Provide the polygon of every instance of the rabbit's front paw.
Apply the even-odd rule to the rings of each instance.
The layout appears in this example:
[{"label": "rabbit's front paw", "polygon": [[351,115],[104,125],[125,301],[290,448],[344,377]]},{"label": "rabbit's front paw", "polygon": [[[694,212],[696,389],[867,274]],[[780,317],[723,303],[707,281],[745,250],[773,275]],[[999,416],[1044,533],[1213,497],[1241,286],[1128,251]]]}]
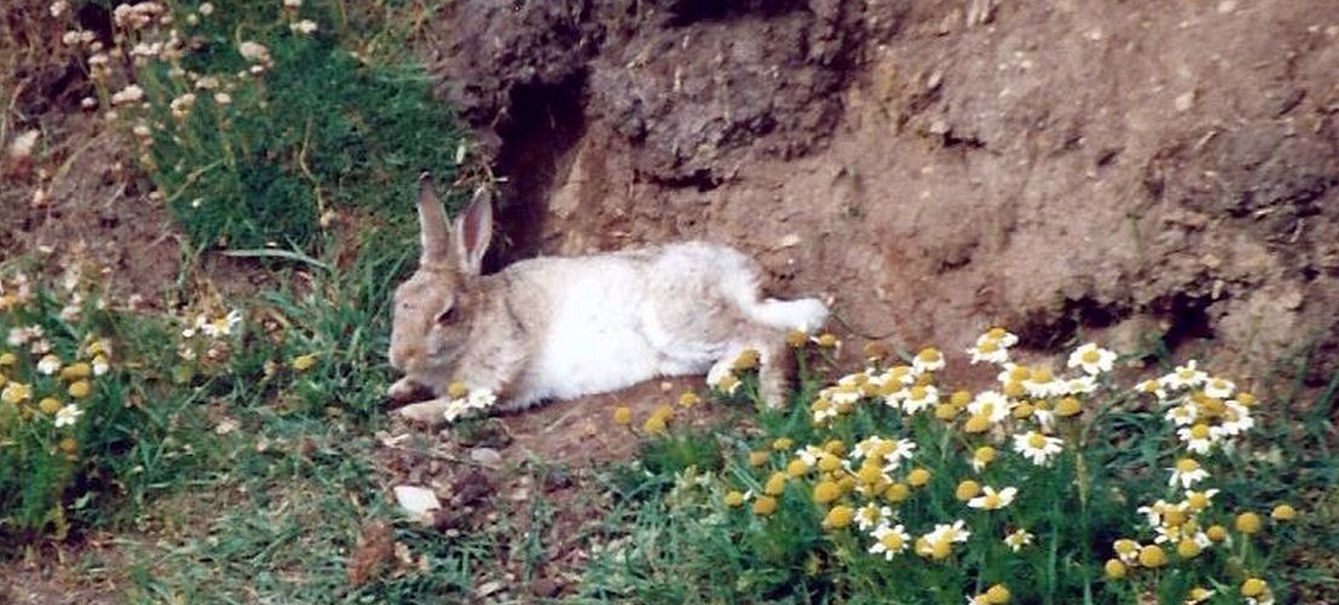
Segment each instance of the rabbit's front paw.
[{"label": "rabbit's front paw", "polygon": [[426,425],[430,428],[438,426],[446,422],[445,414],[450,401],[446,398],[438,398],[427,401],[411,404],[398,409],[394,413],[400,417],[413,423]]}]

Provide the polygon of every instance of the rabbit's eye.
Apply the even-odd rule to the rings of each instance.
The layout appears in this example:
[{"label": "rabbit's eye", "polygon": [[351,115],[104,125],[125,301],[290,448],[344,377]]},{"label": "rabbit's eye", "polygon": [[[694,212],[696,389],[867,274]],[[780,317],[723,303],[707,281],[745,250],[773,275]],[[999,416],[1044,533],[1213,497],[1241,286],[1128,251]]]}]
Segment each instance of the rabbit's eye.
[{"label": "rabbit's eye", "polygon": [[456,307],[452,306],[438,315],[435,321],[440,325],[447,325],[452,323],[456,320],[457,314]]}]

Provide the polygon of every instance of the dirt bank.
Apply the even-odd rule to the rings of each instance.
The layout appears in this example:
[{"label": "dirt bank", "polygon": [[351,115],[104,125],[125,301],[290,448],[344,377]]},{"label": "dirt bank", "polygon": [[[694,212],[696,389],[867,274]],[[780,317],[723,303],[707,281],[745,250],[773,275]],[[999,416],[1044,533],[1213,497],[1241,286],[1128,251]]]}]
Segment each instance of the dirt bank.
[{"label": "dirt bank", "polygon": [[765,260],[779,293],[827,292],[852,329],[916,346],[929,342],[957,346],[988,323],[1006,322],[1039,349],[1099,330],[1129,351],[1160,334],[1181,356],[1204,355],[1212,342],[1220,369],[1257,376],[1280,354],[1314,341],[1318,355],[1310,379],[1320,381],[1339,354],[1339,66],[1339,6],[1328,0],[1133,2],[851,0],[698,2],[690,1],[515,3],[464,0],[443,6],[423,43],[423,53],[442,80],[444,93],[478,129],[508,186],[505,213],[511,257],[613,248],[636,242],[699,237],[734,243]]}]

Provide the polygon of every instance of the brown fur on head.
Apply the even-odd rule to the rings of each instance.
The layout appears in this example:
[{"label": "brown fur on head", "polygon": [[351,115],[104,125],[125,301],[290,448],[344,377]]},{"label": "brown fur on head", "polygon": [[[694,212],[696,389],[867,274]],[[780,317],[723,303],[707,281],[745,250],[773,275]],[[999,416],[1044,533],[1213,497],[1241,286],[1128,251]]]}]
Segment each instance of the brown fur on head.
[{"label": "brown fur on head", "polygon": [[445,210],[435,196],[432,177],[426,172],[420,176],[417,206],[420,221],[422,252],[417,271],[395,290],[392,331],[389,355],[391,365],[413,379],[416,374],[439,372],[463,350],[476,318],[472,310],[480,303],[476,285],[479,279],[483,255],[491,238],[492,222],[491,202],[484,190],[480,189],[455,222],[454,228],[448,226]]}]

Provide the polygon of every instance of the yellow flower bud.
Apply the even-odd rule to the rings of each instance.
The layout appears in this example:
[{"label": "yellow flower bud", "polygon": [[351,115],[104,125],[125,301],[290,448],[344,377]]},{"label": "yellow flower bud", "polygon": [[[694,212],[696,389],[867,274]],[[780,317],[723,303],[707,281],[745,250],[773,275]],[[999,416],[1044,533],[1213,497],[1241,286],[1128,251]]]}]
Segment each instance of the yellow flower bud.
[{"label": "yellow flower bud", "polygon": [[907,482],[913,487],[921,487],[928,483],[931,477],[931,473],[927,470],[923,468],[916,468],[909,472],[907,476]]},{"label": "yellow flower bud", "polygon": [[777,501],[774,497],[763,495],[755,499],[752,509],[755,514],[761,516],[766,516],[774,513],[777,507]]},{"label": "yellow flower bud", "polygon": [[805,332],[798,330],[790,330],[786,335],[786,344],[792,348],[802,348],[808,341],[808,336]]},{"label": "yellow flower bud", "polygon": [[458,399],[467,396],[469,391],[468,387],[462,381],[454,381],[449,384],[447,391],[448,397],[454,399]]},{"label": "yellow flower bud", "polygon": [[1062,417],[1068,417],[1076,415],[1082,411],[1082,407],[1078,399],[1073,397],[1065,397],[1058,402],[1055,409],[1055,415]]},{"label": "yellow flower bud", "polygon": [[73,398],[80,399],[88,396],[91,390],[91,386],[89,382],[85,380],[79,380],[69,385],[68,389],[68,394]]},{"label": "yellow flower bud", "polygon": [[1158,545],[1149,545],[1143,547],[1140,551],[1138,558],[1140,565],[1150,568],[1160,567],[1166,564],[1168,560],[1164,551]]},{"label": "yellow flower bud", "polygon": [[1192,538],[1184,538],[1177,544],[1176,551],[1181,558],[1190,559],[1199,555],[1201,551],[1201,547]]},{"label": "yellow flower bud", "polygon": [[744,495],[738,491],[729,491],[724,497],[724,504],[729,507],[733,508],[741,506],[744,501]]},{"label": "yellow flower bud", "polygon": [[1243,582],[1241,589],[1241,594],[1246,597],[1258,597],[1263,595],[1268,586],[1266,582],[1259,578],[1249,578]]},{"label": "yellow flower bud", "polygon": [[972,401],[973,396],[969,391],[963,390],[957,390],[950,397],[949,402],[953,405],[960,407],[965,406]]},{"label": "yellow flower bud", "polygon": [[695,393],[691,391],[686,391],[681,393],[678,399],[679,405],[686,408],[691,407],[701,402],[700,397]]},{"label": "yellow flower bud", "polygon": [[1251,512],[1240,513],[1235,519],[1234,525],[1237,530],[1245,534],[1253,534],[1257,532],[1261,529],[1262,521],[1258,514]]},{"label": "yellow flower bud", "polygon": [[898,482],[890,485],[884,490],[883,495],[884,499],[891,503],[899,503],[904,501],[910,496],[910,489],[906,484]]},{"label": "yellow flower bud", "polygon": [[614,408],[612,415],[613,422],[619,425],[628,425],[632,422],[633,416],[632,410],[627,406],[619,406]]},{"label": "yellow flower bud", "polygon": [[47,415],[53,415],[63,407],[60,401],[49,397],[43,399],[38,403],[38,407],[41,412]]},{"label": "yellow flower bud", "polygon": [[772,443],[772,448],[778,451],[790,449],[793,445],[793,439],[783,437],[775,439]]},{"label": "yellow flower bud", "polygon": [[316,363],[317,358],[315,354],[305,354],[294,357],[291,362],[291,365],[294,370],[298,372],[303,372],[312,368]]},{"label": "yellow flower bud", "polygon": [[764,485],[764,494],[771,496],[775,496],[781,494],[784,490],[786,479],[785,473],[776,472],[771,475]]},{"label": "yellow flower bud", "polygon": [[792,477],[799,477],[805,475],[809,470],[808,466],[802,459],[796,458],[787,463],[786,474]]},{"label": "yellow flower bud", "polygon": [[0,355],[0,366],[14,366],[17,362],[17,358],[15,354],[11,352],[6,352]]},{"label": "yellow flower bud", "polygon": [[1126,565],[1119,560],[1113,558],[1106,561],[1104,565],[1104,570],[1106,577],[1112,580],[1119,580],[1125,577],[1127,572]]},{"label": "yellow flower bud", "polygon": [[963,425],[963,431],[969,433],[981,433],[985,431],[989,428],[990,424],[989,418],[981,413],[970,417]]},{"label": "yellow flower bud", "polygon": [[960,501],[965,502],[975,498],[981,491],[981,487],[979,483],[973,480],[968,479],[960,482],[957,486],[955,493],[955,498]]},{"label": "yellow flower bud", "polygon": [[827,514],[822,522],[822,527],[830,529],[837,529],[846,527],[854,520],[855,511],[850,506],[840,505],[832,508]]},{"label": "yellow flower bud", "polygon": [[1275,507],[1271,513],[1271,518],[1278,521],[1288,521],[1292,520],[1296,517],[1297,513],[1294,507],[1289,504],[1284,503]]},{"label": "yellow flower bud", "polygon": [[754,467],[760,466],[764,464],[768,461],[770,455],[769,452],[763,451],[751,451],[748,455],[748,462],[749,466]]},{"label": "yellow flower bud", "polygon": [[92,374],[90,365],[85,362],[77,362],[61,369],[61,377],[67,381],[72,381],[87,378]]},{"label": "yellow flower bud", "polygon": [[1206,530],[1206,534],[1209,539],[1215,542],[1220,542],[1224,540],[1228,537],[1227,529],[1221,525],[1213,525]]},{"label": "yellow flower bud", "polygon": [[840,343],[834,334],[828,333],[824,333],[817,338],[817,343],[819,347],[826,348],[834,348]]},{"label": "yellow flower bud", "polygon": [[667,429],[666,419],[660,416],[652,415],[643,422],[642,429],[645,433],[654,434],[663,432]]},{"label": "yellow flower bud", "polygon": [[961,407],[950,403],[940,403],[935,406],[934,411],[934,416],[939,420],[946,422],[952,422],[960,412]]},{"label": "yellow flower bud", "polygon": [[1009,601],[1011,597],[1009,590],[1003,584],[994,584],[985,593],[989,601],[993,605],[1003,605]]},{"label": "yellow flower bud", "polygon": [[827,504],[835,500],[841,496],[842,490],[835,482],[829,481],[822,481],[815,485],[813,489],[812,496],[815,502],[821,504]]}]

